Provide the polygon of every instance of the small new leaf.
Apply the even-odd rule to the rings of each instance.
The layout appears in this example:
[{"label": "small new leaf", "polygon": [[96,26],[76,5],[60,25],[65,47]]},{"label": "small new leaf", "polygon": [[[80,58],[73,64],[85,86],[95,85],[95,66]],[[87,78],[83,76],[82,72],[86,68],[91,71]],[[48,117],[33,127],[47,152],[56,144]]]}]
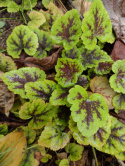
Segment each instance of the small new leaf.
[{"label": "small new leaf", "polygon": [[19,25],[21,26],[17,26],[13,31],[12,34],[8,37],[7,42],[7,50],[8,54],[12,56],[14,58],[19,58],[19,54],[20,55],[22,50],[24,49],[25,52],[29,55],[34,55],[36,51],[36,50],[38,47],[38,40],[37,35],[32,32],[28,27],[24,25]]},{"label": "small new leaf", "polygon": [[96,133],[99,128],[103,126],[107,119],[109,115],[108,111],[108,107],[104,97],[101,95],[96,93],[91,95],[89,98],[88,95],[85,89],[78,85],[75,85],[75,87],[70,89],[69,92],[69,94],[67,99],[70,104],[72,104],[71,109],[71,115],[74,121],[77,122],[77,126],[82,135],[88,137]]},{"label": "small new leaf", "polygon": [[55,78],[62,87],[70,87],[74,85],[77,81],[78,77],[82,73],[84,69],[82,65],[78,60],[74,59],[65,58],[62,58],[58,59],[58,60],[57,64],[55,68],[57,72],[57,73],[55,77]]},{"label": "small new leaf", "polygon": [[78,79],[76,84],[81,86],[86,89],[89,87],[90,82],[90,78],[88,76],[84,75],[80,75],[78,78]]},{"label": "small new leaf", "polygon": [[125,94],[125,67],[124,69],[125,64],[125,60],[119,60],[115,62],[112,66],[112,71],[116,74],[114,74],[111,76],[109,81],[110,83],[111,88],[115,89],[113,90],[119,93],[121,93]]},{"label": "small new leaf", "polygon": [[69,163],[68,159],[64,159],[60,161],[62,162],[59,163],[59,166],[70,166]]},{"label": "small new leaf", "polygon": [[51,95],[54,90],[56,86],[56,83],[53,81],[49,80],[45,80],[43,81],[37,81],[33,83],[34,82],[27,83],[25,86],[25,90],[27,93],[26,92],[27,97],[31,100],[36,99],[42,99],[46,102],[49,102],[49,100],[51,96]]},{"label": "small new leaf", "polygon": [[79,145],[75,143],[71,143],[65,147],[65,151],[70,154],[69,157],[71,161],[76,161],[81,159],[83,150],[84,150],[83,146]]},{"label": "small new leaf", "polygon": [[102,50],[100,50],[99,46],[94,46],[96,47],[92,50],[88,50],[82,46],[80,49],[81,53],[81,62],[83,66],[85,69],[90,68],[97,67],[100,61],[101,62],[110,61],[111,59],[109,55],[105,52]]},{"label": "small new leaf", "polygon": [[53,39],[55,43],[59,44],[63,44],[63,45],[65,49],[69,49],[76,45],[79,40],[79,38],[81,35],[81,23],[79,13],[76,9],[73,9],[69,11],[63,16],[58,18],[53,25],[51,30],[52,36]]},{"label": "small new leaf", "polygon": [[6,135],[8,131],[8,127],[6,123],[2,123],[4,124],[0,124],[0,135]]},{"label": "small new leaf", "polygon": [[13,1],[9,1],[8,5],[7,6],[7,11],[11,13],[12,12],[18,12],[20,9],[19,5],[15,2]]},{"label": "small new leaf", "polygon": [[31,119],[29,123],[28,122],[28,126],[32,128],[33,129],[40,129],[46,125],[51,122],[54,115],[57,111],[57,107],[51,105],[47,103],[45,104],[43,100],[39,99],[35,99],[31,102],[28,102],[24,104],[21,108],[19,112],[19,115],[21,119]]},{"label": "small new leaf", "polygon": [[25,84],[29,82],[42,81],[44,80],[46,76],[45,72],[37,68],[33,67],[34,68],[26,67],[25,68],[21,68],[17,70],[9,71],[11,72],[6,72],[6,73],[2,75],[2,78],[5,83],[8,87],[8,89],[12,91],[16,94],[18,94],[23,98],[27,98],[27,96],[26,96],[24,88]]},{"label": "small new leaf", "polygon": [[56,151],[65,147],[68,142],[69,142],[70,138],[70,133],[68,132],[67,134],[64,130],[65,128],[61,126],[54,124],[49,124],[51,125],[46,125],[43,131],[42,132],[40,137],[38,141],[38,144],[45,147],[49,148],[54,151]]},{"label": "small new leaf", "polygon": [[94,0],[91,5],[90,9],[84,16],[84,18],[82,24],[82,29],[83,33],[81,38],[82,38],[84,45],[85,43],[85,48],[92,50],[94,49],[97,43],[97,39],[98,39],[103,43],[108,41],[112,33],[112,27],[110,19],[106,10],[105,9],[101,0]]},{"label": "small new leaf", "polygon": [[28,22],[28,26],[36,28],[38,28],[43,24],[47,21],[46,20],[43,14],[39,12],[35,11],[32,11],[28,14],[31,20],[31,21]]}]

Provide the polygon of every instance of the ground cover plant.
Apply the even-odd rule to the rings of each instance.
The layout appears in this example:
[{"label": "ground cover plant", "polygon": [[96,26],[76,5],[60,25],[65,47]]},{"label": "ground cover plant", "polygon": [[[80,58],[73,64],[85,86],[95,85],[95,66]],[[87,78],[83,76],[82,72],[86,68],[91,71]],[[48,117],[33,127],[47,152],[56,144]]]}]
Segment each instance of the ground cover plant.
[{"label": "ground cover plant", "polygon": [[[89,9],[84,15],[82,20],[77,9],[72,9],[64,13],[57,7],[53,1],[49,0],[45,1],[29,0],[17,2],[13,0],[0,1],[0,7],[7,8],[8,12],[13,13],[20,12],[23,20],[22,24],[16,26],[8,37],[6,43],[7,50],[0,52],[0,148],[0,165],[4,166],[9,165],[24,166],[53,165],[66,166],[83,164],[82,158],[86,151],[86,149],[91,147],[95,158],[95,165],[98,166],[100,163],[95,154],[101,152],[108,154],[121,161],[125,160],[125,91],[125,53],[118,48],[122,47],[125,51],[124,37],[125,38],[124,28],[119,32],[112,19],[112,13],[108,14],[109,10],[108,5],[110,6],[113,13],[113,7],[109,0],[104,1],[98,0],[93,0]],[[125,4],[123,1],[119,2],[121,13],[122,26],[125,22],[122,17],[125,17],[123,7]],[[34,10],[38,2],[42,2],[43,8],[39,10]],[[111,46],[114,49],[106,49]],[[92,164],[89,160],[88,166]],[[121,37],[118,33],[122,33]]]}]

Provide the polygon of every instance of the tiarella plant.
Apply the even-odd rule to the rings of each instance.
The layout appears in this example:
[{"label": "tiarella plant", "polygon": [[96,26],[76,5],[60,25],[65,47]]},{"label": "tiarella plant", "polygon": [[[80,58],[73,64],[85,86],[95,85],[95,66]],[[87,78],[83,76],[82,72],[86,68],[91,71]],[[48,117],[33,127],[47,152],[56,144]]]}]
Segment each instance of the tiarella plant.
[{"label": "tiarella plant", "polygon": [[[61,17],[57,16],[58,11],[55,12],[53,8],[52,2],[42,0],[43,3],[52,13],[40,11],[44,15],[43,20],[43,24],[37,24],[35,27],[35,22],[29,22],[28,26],[24,25],[20,25],[14,29],[12,33],[7,40],[7,52],[13,59],[2,54],[0,54],[0,69],[3,73],[1,78],[8,87],[20,100],[17,108],[16,101],[10,111],[12,112],[21,119],[26,121],[28,125],[24,127],[24,126],[19,127],[13,132],[22,132],[26,138],[28,146],[28,148],[20,165],[30,164],[30,161],[26,161],[29,155],[32,162],[35,162],[34,156],[37,152],[44,157],[40,160],[45,163],[52,157],[46,150],[46,148],[50,148],[50,150],[57,151],[64,148],[68,156],[64,159],[57,161],[59,166],[69,165],[73,161],[79,160],[83,151],[83,145],[90,145],[103,152],[113,155],[117,158],[123,160],[125,159],[125,122],[110,115],[111,109],[114,109],[119,118],[123,113],[125,116],[125,68],[124,70],[125,60],[120,60],[113,62],[108,53],[101,49],[98,40],[104,45],[107,42],[113,42],[111,21],[106,10],[105,9],[101,0],[94,0],[92,3],[89,11],[85,13],[83,21],[80,20],[79,12],[75,9],[69,11],[64,15],[60,12]],[[17,68],[14,61],[26,62],[27,57],[32,58],[32,62],[35,61],[40,62],[36,66]],[[48,71],[45,73],[43,65],[54,64],[50,73],[53,72],[55,76],[49,77]],[[6,125],[2,124],[0,127],[0,137],[6,134],[8,129]],[[60,47],[63,51],[57,55],[54,51]],[[32,0],[31,3],[33,7],[37,1]],[[32,19],[33,13],[28,16]],[[50,19],[53,26],[50,28]],[[23,61],[22,58],[22,54],[25,54]],[[11,1],[11,5],[16,2]],[[26,11],[29,7],[25,7]],[[27,63],[31,64],[31,60]],[[4,1],[3,5],[6,6]]]}]

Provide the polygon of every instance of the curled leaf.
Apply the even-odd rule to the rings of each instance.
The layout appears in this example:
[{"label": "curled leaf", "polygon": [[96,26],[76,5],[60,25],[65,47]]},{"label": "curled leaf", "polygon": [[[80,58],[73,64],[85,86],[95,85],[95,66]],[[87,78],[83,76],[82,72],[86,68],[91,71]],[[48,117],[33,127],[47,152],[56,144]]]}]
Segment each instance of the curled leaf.
[{"label": "curled leaf", "polygon": [[43,73],[45,72],[37,68],[24,67],[26,68],[21,68],[17,70],[9,71],[11,72],[6,72],[6,73],[2,75],[2,78],[5,83],[8,87],[8,89],[12,91],[16,94],[21,94],[19,95],[23,98],[27,98],[26,94],[25,93],[24,87],[26,83],[30,82],[41,81],[45,79],[46,75],[47,74]]}]

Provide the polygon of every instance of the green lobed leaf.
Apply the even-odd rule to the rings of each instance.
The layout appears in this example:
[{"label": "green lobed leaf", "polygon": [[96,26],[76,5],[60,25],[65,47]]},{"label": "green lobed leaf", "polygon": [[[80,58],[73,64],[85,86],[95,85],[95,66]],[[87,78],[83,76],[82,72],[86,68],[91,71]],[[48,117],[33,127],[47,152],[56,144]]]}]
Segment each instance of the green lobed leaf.
[{"label": "green lobed leaf", "polygon": [[10,0],[3,0],[5,1],[1,0],[0,1],[0,7],[6,7],[8,5],[9,1]]},{"label": "green lobed leaf", "polygon": [[8,127],[6,123],[2,123],[4,124],[0,124],[0,135],[6,135],[8,132]]},{"label": "green lobed leaf", "polygon": [[65,147],[65,151],[70,154],[69,157],[71,161],[76,161],[81,159],[83,150],[84,150],[83,146],[79,145],[75,143],[71,143]]},{"label": "green lobed leaf", "polygon": [[53,105],[58,105],[56,106],[64,105],[68,105],[67,98],[67,97],[69,93],[69,88],[63,88],[59,85],[57,85],[55,90],[53,91],[51,96],[50,99],[50,103]]},{"label": "green lobed leaf", "polygon": [[28,144],[32,144],[34,141],[36,137],[36,131],[31,128],[27,126],[21,126],[17,128],[16,129],[14,132],[17,131],[18,132],[19,131],[23,131],[26,138]]},{"label": "green lobed leaf", "polygon": [[57,74],[56,72],[55,78],[62,87],[70,87],[74,85],[77,81],[78,77],[82,73],[84,69],[80,62],[79,61],[75,59],[63,58],[59,58],[56,66],[55,67]]},{"label": "green lobed leaf", "polygon": [[0,29],[3,28],[4,28],[5,24],[5,22],[4,21],[0,21]]},{"label": "green lobed leaf", "polygon": [[97,149],[103,152],[113,155],[115,155],[121,152],[124,152],[125,150],[125,124],[121,123],[120,121],[113,117],[112,116],[111,122],[112,120],[111,129],[111,133],[107,141],[102,147],[98,148]]},{"label": "green lobed leaf", "polygon": [[42,0],[42,3],[46,8],[47,6],[50,2],[53,2],[53,0]]},{"label": "green lobed leaf", "polygon": [[95,67],[95,70],[94,70],[96,74],[102,75],[107,74],[111,71],[112,67],[113,61],[107,61],[103,62],[99,62],[97,67]]},{"label": "green lobed leaf", "polygon": [[113,106],[117,109],[125,109],[125,94],[121,94],[123,93],[119,94],[113,97],[112,102]]},{"label": "green lobed leaf", "polygon": [[117,60],[112,66],[112,71],[116,74],[114,74],[111,76],[109,81],[110,83],[111,88],[115,89],[113,90],[119,93],[121,93],[125,94],[125,67],[124,69],[125,64],[125,60]]},{"label": "green lobed leaf", "polygon": [[53,81],[49,80],[45,80],[43,81],[39,81],[27,83],[25,86],[25,89],[27,97],[31,100],[36,99],[42,99],[46,102],[49,102],[49,100],[51,96],[51,95],[54,90],[56,86],[56,83]]},{"label": "green lobed leaf", "polygon": [[29,55],[33,56],[35,53],[38,47],[38,40],[37,35],[32,32],[28,27],[24,25],[22,25],[15,27],[15,28],[9,37],[8,36],[7,43],[7,50],[8,54],[12,56],[14,58],[19,58],[19,54],[20,55],[22,50],[24,49],[25,52]]},{"label": "green lobed leaf", "polygon": [[43,14],[37,11],[31,11],[28,15],[30,16],[28,17],[32,20],[28,22],[28,26],[36,28],[38,28],[43,24],[47,21],[46,20]]},{"label": "green lobed leaf", "polygon": [[89,87],[90,82],[90,78],[88,76],[84,75],[80,75],[78,78],[78,79],[76,84],[81,86],[86,89]]},{"label": "green lobed leaf", "polygon": [[76,45],[79,40],[79,38],[81,35],[81,23],[79,13],[76,9],[73,9],[69,11],[63,16],[58,18],[53,25],[51,31],[52,36],[53,40],[55,43],[63,45],[65,49],[69,49]]},{"label": "green lobed leaf", "polygon": [[68,159],[64,159],[60,161],[62,162],[59,163],[59,166],[70,166],[69,163]]},{"label": "green lobed leaf", "polygon": [[62,53],[62,58],[68,58],[80,60],[81,56],[80,50],[75,46],[74,47],[68,50],[63,50]]},{"label": "green lobed leaf", "polygon": [[110,61],[111,59],[109,55],[105,52],[102,50],[100,50],[99,46],[94,46],[96,47],[92,50],[87,50],[83,45],[80,49],[81,53],[81,62],[83,66],[85,69],[90,68],[97,67],[100,61],[101,62]]},{"label": "green lobed leaf", "polygon": [[51,37],[50,39],[50,35],[46,32],[44,31],[40,31],[40,30],[35,28],[31,28],[32,31],[37,35],[38,39],[39,46],[38,47],[36,53],[32,56],[37,57],[40,59],[44,58],[42,57],[47,57],[47,52],[45,51],[50,51],[52,48],[53,43]]},{"label": "green lobed leaf", "polygon": [[40,160],[39,160],[41,157],[41,160],[44,155],[45,157],[46,152],[44,147],[42,147],[37,144],[36,143],[36,147],[35,144],[32,148],[32,146],[27,149],[23,158],[20,164],[20,166],[35,166],[37,162],[37,166],[38,165],[40,164]]},{"label": "green lobed leaf", "polygon": [[12,12],[18,12],[20,10],[20,6],[15,2],[13,1],[9,1],[9,3],[7,5],[7,11],[11,13]]},{"label": "green lobed leaf", "polygon": [[8,72],[12,70],[16,70],[17,68],[17,67],[14,62],[9,56],[5,56],[4,54],[0,53],[0,70],[4,72]]},{"label": "green lobed leaf", "polygon": [[84,18],[82,22],[82,29],[83,33],[81,38],[82,38],[84,45],[85,43],[85,48],[92,50],[94,49],[97,43],[97,39],[99,39],[102,43],[104,42],[108,42],[109,38],[110,39],[112,32],[112,26],[108,13],[105,9],[101,0],[94,0],[91,5],[90,8],[90,9],[84,16]]},{"label": "green lobed leaf", "polygon": [[104,125],[98,129],[98,131],[93,135],[89,137],[87,137],[83,136],[81,132],[78,130],[77,123],[73,121],[72,117],[70,117],[69,123],[69,127],[72,133],[74,138],[79,144],[86,145],[90,145],[94,147],[98,147],[96,148],[103,146],[106,142],[109,137],[109,136],[111,132],[111,119],[109,115],[108,119]]},{"label": "green lobed leaf", "polygon": [[17,70],[9,71],[11,72],[6,72],[6,73],[2,75],[2,78],[4,82],[8,87],[8,89],[12,91],[16,94],[18,94],[23,98],[27,98],[27,96],[26,96],[24,88],[25,84],[29,82],[42,81],[46,78],[46,76],[45,72],[39,69],[34,67],[30,68],[31,67],[24,67],[26,68],[21,68]]},{"label": "green lobed leaf", "polygon": [[48,160],[52,159],[52,155],[48,154],[44,154],[46,155],[42,157],[44,158],[41,159],[41,162],[46,163],[48,162]]},{"label": "green lobed leaf", "polygon": [[29,123],[28,122],[28,126],[32,128],[33,129],[40,129],[52,121],[52,119],[55,115],[57,113],[57,109],[58,107],[53,106],[48,103],[44,104],[46,103],[41,99],[35,99],[31,102],[28,102],[24,104],[21,108],[19,112],[19,115],[21,119],[31,119]]},{"label": "green lobed leaf", "polygon": [[93,94],[89,97],[85,89],[78,85],[75,85],[75,87],[70,89],[69,92],[69,94],[67,99],[70,104],[72,104],[71,109],[71,114],[74,121],[77,122],[77,126],[82,135],[87,137],[91,136],[96,133],[99,128],[103,126],[103,125],[106,121],[109,115],[108,111],[108,107],[104,97],[101,95],[97,93]]},{"label": "green lobed leaf", "polygon": [[69,142],[70,138],[70,132],[65,132],[64,130],[66,129],[62,126],[61,126],[51,123],[53,124],[46,125],[43,131],[42,132],[40,137],[38,141],[38,144],[45,147],[49,148],[54,151],[56,151],[65,147],[68,142]]}]

